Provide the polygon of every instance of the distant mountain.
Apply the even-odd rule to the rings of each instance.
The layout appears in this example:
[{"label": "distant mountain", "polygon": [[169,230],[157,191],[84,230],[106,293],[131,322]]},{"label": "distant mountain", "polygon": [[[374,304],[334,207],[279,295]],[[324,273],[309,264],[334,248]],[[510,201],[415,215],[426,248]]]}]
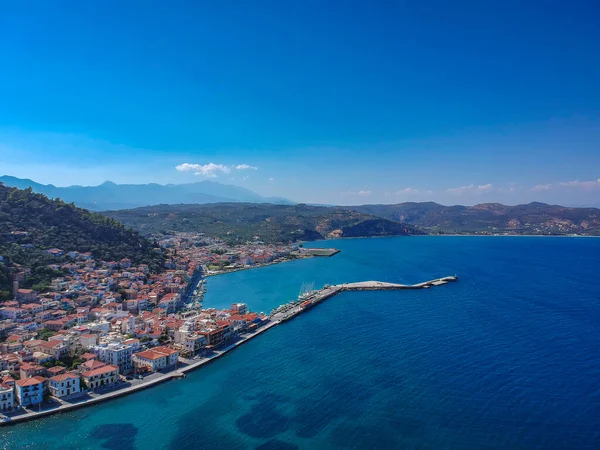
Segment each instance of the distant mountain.
[{"label": "distant mountain", "polygon": [[11,285],[10,273],[18,267],[27,268],[30,272],[22,286],[45,290],[51,278],[62,275],[47,266],[61,260],[57,257],[51,256],[44,250],[56,248],[65,251],[91,252],[96,258],[110,261],[128,258],[137,264],[146,263],[154,272],[163,268],[164,255],[152,242],[114,220],[105,216],[82,209],[58,200],[52,200],[41,194],[36,194],[30,189],[23,190],[0,185],[0,255],[2,259],[0,270],[0,299],[8,297]]},{"label": "distant mountain", "polygon": [[313,240],[337,237],[396,236],[400,235],[423,234],[420,230],[408,225],[342,208],[309,206],[304,204],[294,205],[286,205],[235,203],[192,205],[159,205],[128,210],[110,211],[103,213],[137,230],[144,235],[165,234],[172,232],[198,232],[232,242],[247,242],[257,238],[266,242],[292,242],[302,240]]},{"label": "distant mountain", "polygon": [[351,207],[353,210],[420,227],[430,232],[455,233],[481,233],[486,234],[503,233],[508,234],[563,235],[567,234],[600,235],[600,208],[572,208],[535,202],[516,206],[508,206],[497,203],[490,203],[471,206],[446,206],[431,202],[419,203],[409,202],[392,205],[366,205]]},{"label": "distant mountain", "polygon": [[224,202],[242,202],[292,204],[289,200],[276,197],[264,197],[250,190],[238,186],[228,185],[210,181],[203,181],[195,183],[162,185],[153,183],[149,184],[118,184],[108,181],[98,186],[81,186],[57,187],[53,185],[44,185],[28,179],[21,179],[9,176],[0,176],[0,182],[8,186],[24,189],[31,187],[34,192],[41,193],[51,198],[59,198],[67,202],[72,202],[81,207],[98,211],[124,209],[161,204],[198,204]]}]

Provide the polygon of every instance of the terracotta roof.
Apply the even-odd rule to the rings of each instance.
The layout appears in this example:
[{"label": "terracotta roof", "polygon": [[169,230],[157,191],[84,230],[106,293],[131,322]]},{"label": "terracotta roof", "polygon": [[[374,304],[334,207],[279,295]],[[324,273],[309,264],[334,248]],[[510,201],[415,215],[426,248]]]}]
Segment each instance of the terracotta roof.
[{"label": "terracotta roof", "polygon": [[57,375],[50,378],[51,380],[56,382],[60,382],[72,379],[78,379],[79,377],[78,375],[71,373],[65,373],[63,374]]},{"label": "terracotta roof", "polygon": [[105,365],[105,366],[92,370],[85,372],[81,374],[82,376],[87,378],[98,375],[111,372],[114,371],[118,371],[118,367],[113,365]]},{"label": "terracotta roof", "polygon": [[16,380],[16,384],[22,387],[31,386],[39,384],[45,382],[47,379],[43,377],[39,376],[35,376],[33,377],[21,380]]},{"label": "terracotta roof", "polygon": [[168,355],[152,350],[145,350],[147,351],[140,352],[133,355],[143,359],[152,360],[158,360],[158,359],[166,357]]},{"label": "terracotta roof", "polygon": [[164,354],[169,356],[173,354],[177,353],[179,352],[175,350],[165,346],[162,346],[151,349],[156,352]]},{"label": "terracotta roof", "polygon": [[64,344],[61,340],[51,340],[47,341],[43,341],[38,345],[45,348],[51,348],[53,349],[61,345],[65,345]]},{"label": "terracotta roof", "polygon": [[100,361],[94,360],[89,360],[82,364],[86,369],[91,370],[93,370],[98,368],[106,366],[106,364]]},{"label": "terracotta roof", "polygon": [[39,370],[44,369],[44,367],[40,365],[35,363],[24,362],[20,364],[20,369],[26,370],[31,369]]}]

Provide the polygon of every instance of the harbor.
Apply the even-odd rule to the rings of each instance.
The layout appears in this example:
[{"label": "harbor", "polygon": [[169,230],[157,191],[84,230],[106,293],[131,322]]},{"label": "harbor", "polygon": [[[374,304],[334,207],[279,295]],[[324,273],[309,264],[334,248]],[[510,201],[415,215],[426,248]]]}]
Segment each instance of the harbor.
[{"label": "harbor", "polygon": [[[386,282],[372,281],[326,285],[321,289],[313,290],[311,285],[305,286],[297,299],[280,306],[272,311],[266,323],[254,331],[240,335],[236,341],[225,346],[221,349],[214,349],[210,356],[198,357],[190,359],[180,358],[174,370],[157,372],[145,380],[135,380],[131,382],[122,382],[109,392],[82,397],[71,402],[60,402],[36,411],[35,409],[23,410],[19,413],[6,416],[0,421],[0,425],[8,425],[31,420],[88,406],[120,397],[139,391],[170,380],[185,378],[187,373],[208,364],[270,329],[305,312],[315,305],[346,291],[404,290],[425,289],[457,281],[458,276],[449,276],[411,285],[399,284]],[[205,292],[205,284],[199,281],[191,297],[196,297]]]},{"label": "harbor", "polygon": [[459,278],[455,275],[431,280],[416,284],[410,285],[401,284],[377,281],[370,281],[340,284],[336,285],[327,285],[321,289],[317,290],[307,290],[301,293],[298,299],[275,309],[271,312],[271,320],[277,322],[282,322],[290,319],[319,303],[325,300],[345,291],[371,291],[380,290],[384,291],[397,290],[405,290],[426,289],[437,286],[441,286],[451,282],[456,282]]}]

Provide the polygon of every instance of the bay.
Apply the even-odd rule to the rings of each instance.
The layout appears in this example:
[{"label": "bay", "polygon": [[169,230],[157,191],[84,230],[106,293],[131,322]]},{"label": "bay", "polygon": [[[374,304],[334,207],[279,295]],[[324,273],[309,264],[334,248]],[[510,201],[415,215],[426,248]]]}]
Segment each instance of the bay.
[{"label": "bay", "polygon": [[278,326],[188,377],[89,408],[0,429],[2,448],[69,449],[96,448],[122,449],[249,448],[271,449],[316,448],[598,448],[600,444],[600,295],[596,280],[600,263],[600,238],[490,237],[423,237],[338,240],[308,244],[314,246],[339,248],[342,252],[333,257],[296,261],[209,278],[205,307],[225,307],[234,302],[246,302],[255,311],[267,311],[296,297],[303,282],[323,284],[371,280],[411,283],[457,274],[460,281],[445,286],[416,291],[342,293],[289,322]]}]

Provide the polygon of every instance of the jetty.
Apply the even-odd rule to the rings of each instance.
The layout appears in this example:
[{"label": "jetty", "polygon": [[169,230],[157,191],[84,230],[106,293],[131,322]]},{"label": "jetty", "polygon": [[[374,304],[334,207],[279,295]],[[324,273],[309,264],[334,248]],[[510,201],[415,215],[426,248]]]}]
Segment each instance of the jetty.
[{"label": "jetty", "polygon": [[370,290],[392,290],[415,289],[424,289],[436,286],[440,286],[448,283],[457,281],[457,276],[449,276],[412,285],[408,285],[376,281],[370,281],[351,283],[346,283],[332,287],[339,287],[343,290],[349,291]]},{"label": "jetty", "polygon": [[277,323],[286,321],[294,317],[315,305],[325,300],[345,291],[375,291],[406,290],[427,289],[432,287],[441,286],[451,282],[456,282],[459,278],[455,275],[431,280],[416,284],[410,285],[378,281],[369,281],[339,284],[335,285],[327,285],[321,289],[309,292],[302,295],[297,300],[281,306],[271,313],[271,320]]}]

